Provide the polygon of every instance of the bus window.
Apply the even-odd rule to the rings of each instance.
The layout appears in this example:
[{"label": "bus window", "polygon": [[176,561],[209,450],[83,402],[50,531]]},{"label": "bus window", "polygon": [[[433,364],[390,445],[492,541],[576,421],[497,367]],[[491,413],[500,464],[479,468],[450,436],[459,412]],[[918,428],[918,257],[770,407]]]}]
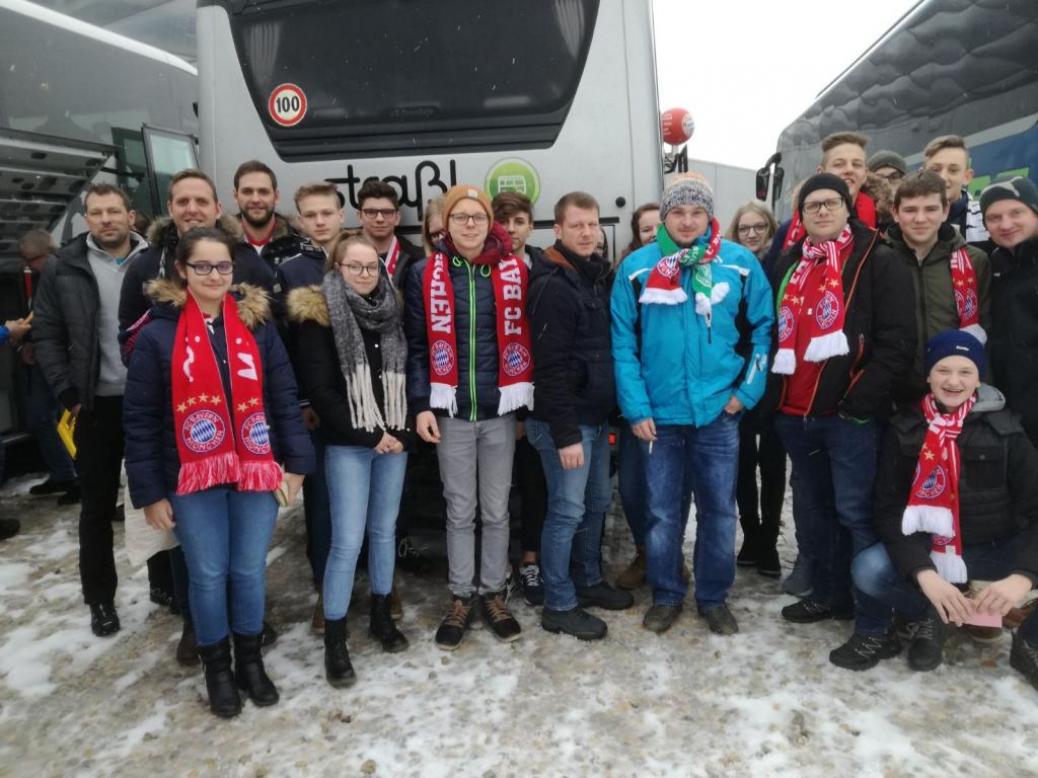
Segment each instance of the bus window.
[{"label": "bus window", "polygon": [[194,139],[188,135],[144,126],[143,133],[144,145],[153,200],[156,205],[155,214],[165,213],[165,194],[168,190],[173,177],[177,172],[185,169],[198,167]]},{"label": "bus window", "polygon": [[[203,0],[199,6],[219,4],[226,8],[248,89],[277,152],[286,160],[413,153],[414,148],[472,150],[487,146],[545,148],[555,142],[580,81],[598,12],[599,0],[558,0],[538,5],[536,13],[525,3],[487,5],[483,0],[464,0],[444,14],[439,4],[377,0],[354,0],[333,3],[290,0],[256,3]],[[304,95],[287,94],[285,112],[305,101],[302,118],[295,116],[287,127],[276,121],[268,104],[280,96],[274,93],[286,73]]]}]

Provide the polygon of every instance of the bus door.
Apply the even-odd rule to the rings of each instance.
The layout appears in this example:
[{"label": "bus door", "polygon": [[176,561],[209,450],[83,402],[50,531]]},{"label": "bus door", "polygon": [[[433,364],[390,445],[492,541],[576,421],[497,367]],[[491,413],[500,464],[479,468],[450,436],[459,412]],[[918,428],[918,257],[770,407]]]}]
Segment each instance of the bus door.
[{"label": "bus door", "polygon": [[189,168],[198,168],[198,163],[195,138],[189,134],[145,125],[142,129],[147,174],[151,196],[152,212],[156,217],[166,214],[167,193],[172,179],[177,172]]}]

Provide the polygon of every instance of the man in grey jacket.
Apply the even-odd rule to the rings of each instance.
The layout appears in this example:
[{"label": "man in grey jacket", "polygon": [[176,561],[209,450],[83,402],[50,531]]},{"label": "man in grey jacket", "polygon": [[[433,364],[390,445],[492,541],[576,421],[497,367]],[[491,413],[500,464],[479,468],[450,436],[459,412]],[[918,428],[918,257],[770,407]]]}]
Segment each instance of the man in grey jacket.
[{"label": "man in grey jacket", "polygon": [[91,627],[96,636],[112,635],[121,628],[114,603],[117,582],[111,522],[115,513],[123,454],[122,401],[126,376],[118,345],[118,308],[124,273],[132,258],[148,246],[132,229],[135,216],[126,193],[112,185],[98,184],[87,189],[84,202],[88,232],[71,241],[45,266],[35,301],[34,336],[37,360],[57,398],[77,417],[75,436],[82,497],[79,527],[81,580],[84,598],[91,611]]}]

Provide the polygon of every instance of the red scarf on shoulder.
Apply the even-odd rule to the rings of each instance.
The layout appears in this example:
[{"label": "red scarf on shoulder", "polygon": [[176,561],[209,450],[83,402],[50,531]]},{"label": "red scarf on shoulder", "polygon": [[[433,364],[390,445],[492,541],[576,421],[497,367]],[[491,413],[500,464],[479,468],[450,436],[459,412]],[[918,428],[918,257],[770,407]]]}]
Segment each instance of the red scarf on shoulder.
[{"label": "red scarf on shoulder", "polygon": [[215,352],[211,344],[209,330],[200,308],[192,295],[187,293],[185,305],[178,322],[171,361],[173,414],[180,464],[177,495],[189,494],[223,484],[235,485],[240,491],[275,491],[282,481],[281,467],[272,458],[267,419],[264,409],[262,365],[255,338],[240,319],[234,298],[228,293],[223,302],[224,332],[230,369],[231,398],[226,397]]},{"label": "red scarf on shoulder", "polygon": [[[471,262],[479,273],[481,267],[489,266],[494,293],[499,362],[498,379],[500,398],[497,412],[500,416],[522,407],[533,408],[533,368],[530,333],[525,311],[528,271],[524,262],[510,251],[511,239],[500,224],[493,223],[483,253]],[[446,410],[452,418],[457,412],[458,360],[454,289],[450,278],[448,253],[438,252],[428,260],[423,273],[423,298],[425,306],[430,375],[430,407]],[[445,242],[452,255],[456,252],[448,235]]]}]

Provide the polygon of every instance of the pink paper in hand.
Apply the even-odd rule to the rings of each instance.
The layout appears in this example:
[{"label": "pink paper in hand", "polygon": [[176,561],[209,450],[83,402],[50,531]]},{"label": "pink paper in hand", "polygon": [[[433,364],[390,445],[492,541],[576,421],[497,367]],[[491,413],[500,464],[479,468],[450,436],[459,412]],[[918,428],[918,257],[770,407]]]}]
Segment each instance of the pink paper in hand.
[{"label": "pink paper in hand", "polygon": [[1002,628],[1002,616],[996,613],[978,611],[974,611],[973,615],[963,623],[980,627],[989,627]]}]

